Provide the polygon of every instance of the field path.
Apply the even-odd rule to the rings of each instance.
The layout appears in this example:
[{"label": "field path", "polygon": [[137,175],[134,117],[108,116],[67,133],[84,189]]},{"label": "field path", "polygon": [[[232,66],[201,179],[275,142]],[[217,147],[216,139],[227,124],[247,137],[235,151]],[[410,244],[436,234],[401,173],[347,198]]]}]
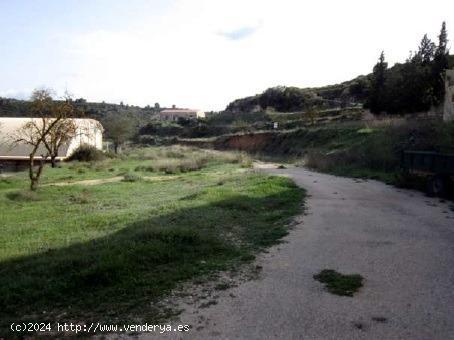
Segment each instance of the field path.
[{"label": "field path", "polygon": [[[286,243],[274,247],[259,258],[258,263],[262,268],[259,278],[218,293],[217,303],[205,308],[193,308],[182,313],[179,322],[194,325],[189,334],[171,335],[166,337],[182,339],[409,339],[454,339],[454,215],[452,204],[414,191],[400,190],[376,181],[362,181],[311,172],[300,168],[272,169],[268,168],[260,171],[289,176],[297,183],[308,190],[307,215],[298,217],[299,221],[286,239]],[[365,277],[365,286],[353,297],[341,297],[330,294],[311,276],[328,267],[344,273],[359,273]]]}]

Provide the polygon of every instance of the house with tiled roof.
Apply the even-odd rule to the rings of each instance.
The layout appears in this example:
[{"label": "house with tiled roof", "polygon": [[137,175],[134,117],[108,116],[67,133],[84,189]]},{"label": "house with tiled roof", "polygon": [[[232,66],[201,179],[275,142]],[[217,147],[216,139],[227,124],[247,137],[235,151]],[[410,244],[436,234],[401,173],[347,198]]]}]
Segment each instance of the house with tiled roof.
[{"label": "house with tiled roof", "polygon": [[162,110],[159,114],[160,120],[176,121],[181,118],[182,119],[191,119],[195,120],[201,118],[205,118],[205,112],[200,110],[195,109],[181,108],[177,108],[174,106],[171,108]]}]

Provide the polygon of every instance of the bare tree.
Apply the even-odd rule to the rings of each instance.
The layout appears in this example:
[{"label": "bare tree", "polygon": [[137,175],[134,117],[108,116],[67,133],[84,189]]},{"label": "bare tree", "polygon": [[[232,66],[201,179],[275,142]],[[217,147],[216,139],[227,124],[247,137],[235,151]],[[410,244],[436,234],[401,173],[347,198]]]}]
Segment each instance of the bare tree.
[{"label": "bare tree", "polygon": [[62,102],[53,102],[52,110],[54,119],[59,119],[43,140],[44,147],[48,150],[52,167],[56,167],[56,159],[62,146],[69,143],[76,135],[77,131],[77,126],[75,120],[73,119],[77,114],[70,95],[66,92]]},{"label": "bare tree", "polygon": [[56,159],[58,156],[59,151],[61,147],[69,143],[76,135],[77,130],[77,126],[74,119],[66,118],[61,120],[50,130],[48,135],[43,141],[44,144],[49,154],[51,165],[54,169],[56,166]]},{"label": "bare tree", "polygon": [[[29,145],[31,148],[29,156],[29,169],[30,189],[34,191],[38,188],[38,183],[40,178],[46,161],[49,156],[48,150],[43,147],[43,140],[52,128],[53,124],[48,118],[33,118],[20,128],[17,130],[13,136],[13,144],[18,145],[22,144]],[[37,167],[35,161],[38,161]]]},{"label": "bare tree", "polygon": [[60,147],[74,137],[76,130],[75,122],[72,118],[75,112],[72,102],[67,98],[59,103],[52,100],[52,91],[48,89],[40,89],[34,91],[31,98],[32,99],[31,110],[33,117],[14,133],[12,137],[12,143],[15,145],[23,144],[31,146],[29,157],[29,167],[30,189],[36,190],[46,161],[50,156],[53,167]]}]

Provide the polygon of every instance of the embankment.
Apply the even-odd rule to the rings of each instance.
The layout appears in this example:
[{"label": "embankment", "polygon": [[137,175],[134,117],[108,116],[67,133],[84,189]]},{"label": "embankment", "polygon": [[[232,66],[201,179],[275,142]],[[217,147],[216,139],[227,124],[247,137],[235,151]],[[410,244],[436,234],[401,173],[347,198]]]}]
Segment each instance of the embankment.
[{"label": "embankment", "polygon": [[388,122],[355,124],[335,125],[310,128],[305,128],[282,132],[262,132],[233,135],[225,135],[208,141],[198,140],[195,144],[187,140],[187,144],[213,148],[221,150],[240,150],[277,161],[303,162],[308,167],[318,171],[344,176],[378,179],[390,183],[406,186],[415,187],[413,184],[401,183],[400,172],[400,159],[402,150],[422,150],[452,153],[454,149],[454,123],[444,123],[436,120],[426,121],[412,121],[396,120]]}]

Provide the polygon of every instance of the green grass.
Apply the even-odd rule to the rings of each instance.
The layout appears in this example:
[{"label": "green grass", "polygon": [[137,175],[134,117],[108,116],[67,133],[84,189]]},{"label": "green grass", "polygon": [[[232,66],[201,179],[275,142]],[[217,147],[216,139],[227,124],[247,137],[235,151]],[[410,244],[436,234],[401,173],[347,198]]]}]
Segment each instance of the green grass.
[{"label": "green grass", "polygon": [[[165,174],[177,174],[204,169],[205,167],[217,164],[237,164],[247,168],[251,166],[251,161],[249,157],[242,153],[234,152],[226,152],[222,153],[199,149],[198,148],[173,145],[175,146],[163,147],[134,148],[121,155],[117,158],[112,158],[94,162],[79,162],[79,161],[59,163],[57,168],[46,167],[40,180],[42,185],[58,182],[74,182],[83,180],[108,178],[135,173],[139,176],[159,176]],[[27,171],[25,171],[9,177],[0,178],[0,190],[5,189],[26,189],[29,187]]]},{"label": "green grass", "polygon": [[[292,216],[300,211],[304,192],[286,178],[255,174],[243,169],[242,162],[230,160],[233,156],[223,154],[206,162],[202,170],[183,173],[176,177],[159,173],[160,181],[121,181],[96,185],[43,186],[29,197],[25,174],[19,174],[0,184],[0,209],[2,213],[0,224],[0,336],[9,336],[8,327],[11,322],[80,320],[109,322],[139,320],[157,323],[167,312],[156,308],[155,303],[181,282],[205,276],[215,271],[229,269],[253,259],[256,252],[275,243],[288,232],[287,226]],[[45,183],[58,182],[69,175],[72,181],[95,178],[110,178],[118,175],[117,171],[109,171],[111,167],[125,170],[126,177],[137,166],[145,164],[151,160],[139,160],[130,157],[87,166],[85,172],[80,174],[75,164],[66,164],[60,169],[45,168]],[[192,149],[184,157],[197,157],[198,150]],[[155,176],[149,173],[133,172],[134,175]]]},{"label": "green grass", "polygon": [[352,297],[363,285],[363,278],[360,274],[355,274],[345,275],[331,269],[324,269],[320,273],[313,276],[315,280],[325,284],[328,291],[333,294],[343,296],[348,296]]}]

